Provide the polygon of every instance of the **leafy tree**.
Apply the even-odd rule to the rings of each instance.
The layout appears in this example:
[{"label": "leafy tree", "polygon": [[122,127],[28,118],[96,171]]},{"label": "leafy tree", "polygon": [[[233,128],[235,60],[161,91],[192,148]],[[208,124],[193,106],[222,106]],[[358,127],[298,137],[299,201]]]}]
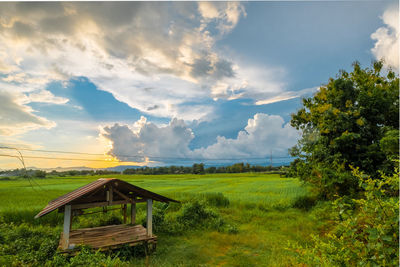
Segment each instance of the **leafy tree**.
[{"label": "leafy tree", "polygon": [[46,176],[46,172],[41,170],[37,170],[34,172],[34,176],[38,178],[45,178]]},{"label": "leafy tree", "polygon": [[350,165],[359,167],[362,171],[374,178],[379,176],[378,170],[382,170],[389,174],[393,171],[392,155],[398,155],[398,146],[395,141],[399,126],[399,79],[392,70],[385,73],[382,69],[383,65],[381,61],[373,62],[372,68],[361,69],[359,62],[353,63],[353,72],[340,71],[336,79],[331,78],[313,97],[303,99],[303,107],[296,113],[292,115],[291,125],[303,133],[302,137],[297,146],[291,150],[292,156],[297,156],[302,159],[302,163],[297,162],[296,167],[300,178],[314,185],[321,197],[333,198],[336,194],[341,195],[352,194],[359,190],[357,181],[350,171]]},{"label": "leafy tree", "polygon": [[204,174],[205,172],[204,168],[204,164],[202,163],[198,164],[194,163],[196,164],[193,164],[192,170],[193,174]]},{"label": "leafy tree", "polygon": [[217,169],[216,167],[212,166],[206,169],[207,174],[208,173],[216,173]]}]

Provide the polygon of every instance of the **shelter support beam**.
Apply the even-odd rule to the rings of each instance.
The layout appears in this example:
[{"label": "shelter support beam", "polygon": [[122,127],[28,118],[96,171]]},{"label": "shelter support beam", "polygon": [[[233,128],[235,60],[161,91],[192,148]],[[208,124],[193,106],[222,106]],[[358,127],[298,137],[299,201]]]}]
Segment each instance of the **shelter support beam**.
[{"label": "shelter support beam", "polygon": [[123,209],[122,207],[123,211],[123,221],[125,225],[127,222],[127,204],[123,204]]},{"label": "shelter support beam", "polygon": [[131,224],[134,224],[132,225],[136,224],[136,203],[132,203],[131,206]]},{"label": "shelter support beam", "polygon": [[151,199],[147,199],[147,230],[147,236],[151,237],[152,235],[152,204],[153,200]]},{"label": "shelter support beam", "polygon": [[63,237],[63,242],[62,247],[63,245],[63,249],[68,249],[69,245],[69,240],[71,225],[71,205],[66,205],[64,211],[64,218]]},{"label": "shelter support beam", "polygon": [[112,185],[109,185],[107,193],[107,197],[108,205],[113,205],[113,189]]}]

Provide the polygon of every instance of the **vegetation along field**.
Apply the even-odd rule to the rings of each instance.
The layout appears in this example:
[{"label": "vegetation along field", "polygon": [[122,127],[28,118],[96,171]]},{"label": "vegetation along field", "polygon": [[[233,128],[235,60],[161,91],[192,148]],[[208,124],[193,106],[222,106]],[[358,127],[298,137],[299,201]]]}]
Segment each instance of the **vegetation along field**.
[{"label": "vegetation along field", "polygon": [[[306,194],[306,188],[301,186],[299,180],[294,178],[281,178],[278,174],[243,173],[239,174],[175,175],[111,175],[136,185],[173,198],[182,201],[182,204],[155,204],[154,225],[156,234],[159,238],[156,252],[149,257],[148,264],[156,266],[289,266],[297,262],[295,256],[289,248],[289,242],[297,242],[306,245],[310,235],[318,231],[318,221],[310,214],[301,209],[293,208],[294,203]],[[105,254],[84,250],[73,258],[67,258],[55,252],[62,226],[62,214],[54,212],[36,221],[33,217],[51,200],[98,178],[100,176],[82,176],[35,179],[32,187],[28,179],[0,180],[0,212],[1,216],[0,247],[0,265],[67,265],[100,265],[146,265],[146,258],[142,248],[136,247],[130,252],[128,248]],[[74,219],[73,228],[92,226],[119,222],[123,219],[120,211],[115,211],[99,216],[81,216]],[[138,205],[138,214],[139,222],[145,222],[145,205]]]}]

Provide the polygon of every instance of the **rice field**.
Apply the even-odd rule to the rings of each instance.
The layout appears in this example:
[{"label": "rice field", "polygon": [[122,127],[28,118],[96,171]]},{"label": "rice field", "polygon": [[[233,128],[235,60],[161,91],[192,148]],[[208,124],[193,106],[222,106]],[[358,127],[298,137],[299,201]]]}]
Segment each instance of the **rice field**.
[{"label": "rice field", "polygon": [[[307,190],[296,178],[282,178],[275,174],[244,173],[240,174],[172,175],[124,175],[100,176],[106,178],[118,178],[152,191],[184,202],[192,198],[200,198],[220,192],[225,198],[229,199],[229,205],[215,208],[228,225],[234,225],[237,230],[235,234],[213,230],[195,230],[186,232],[182,235],[174,235],[162,233],[155,233],[160,237],[156,253],[150,257],[150,265],[155,266],[291,266],[296,265],[296,259],[288,249],[288,242],[295,241],[303,244],[309,242],[309,234],[318,232],[317,226],[318,222],[307,212],[292,208],[293,203],[297,198],[307,194]],[[26,223],[34,227],[45,225],[61,231],[62,219],[62,214],[53,213],[37,220],[32,217],[38,212],[51,200],[101,177],[98,176],[72,177],[36,179],[32,182],[24,179],[8,180],[0,180],[0,217],[3,222],[17,224]],[[129,264],[140,265],[145,265],[144,257],[131,258]],[[139,206],[138,217],[144,217],[144,207]]]}]

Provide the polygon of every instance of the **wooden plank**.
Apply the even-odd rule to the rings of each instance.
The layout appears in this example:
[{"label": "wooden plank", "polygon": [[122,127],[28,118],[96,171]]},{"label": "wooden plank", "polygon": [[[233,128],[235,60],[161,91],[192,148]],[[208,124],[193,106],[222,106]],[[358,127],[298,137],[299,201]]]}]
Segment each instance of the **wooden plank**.
[{"label": "wooden plank", "polygon": [[[106,226],[91,228],[79,229],[71,231],[70,236],[70,245],[75,244],[76,246],[84,244],[90,246],[94,249],[100,249],[115,248],[125,244],[132,246],[139,244],[143,242],[156,243],[158,237],[154,236],[149,237],[147,234],[147,230],[141,225],[137,225],[133,226],[129,225],[114,225],[110,226]],[[62,232],[60,242],[60,248],[61,246],[61,241],[63,238],[63,234]]]},{"label": "wooden plank", "polygon": [[151,237],[152,235],[152,199],[147,199],[147,211],[146,216],[147,214],[147,222],[146,226],[147,230],[147,236]]},{"label": "wooden plank", "polygon": [[63,241],[62,248],[64,249],[68,249],[69,245],[69,240],[71,225],[71,205],[66,205],[64,211],[64,217],[63,236]]}]

